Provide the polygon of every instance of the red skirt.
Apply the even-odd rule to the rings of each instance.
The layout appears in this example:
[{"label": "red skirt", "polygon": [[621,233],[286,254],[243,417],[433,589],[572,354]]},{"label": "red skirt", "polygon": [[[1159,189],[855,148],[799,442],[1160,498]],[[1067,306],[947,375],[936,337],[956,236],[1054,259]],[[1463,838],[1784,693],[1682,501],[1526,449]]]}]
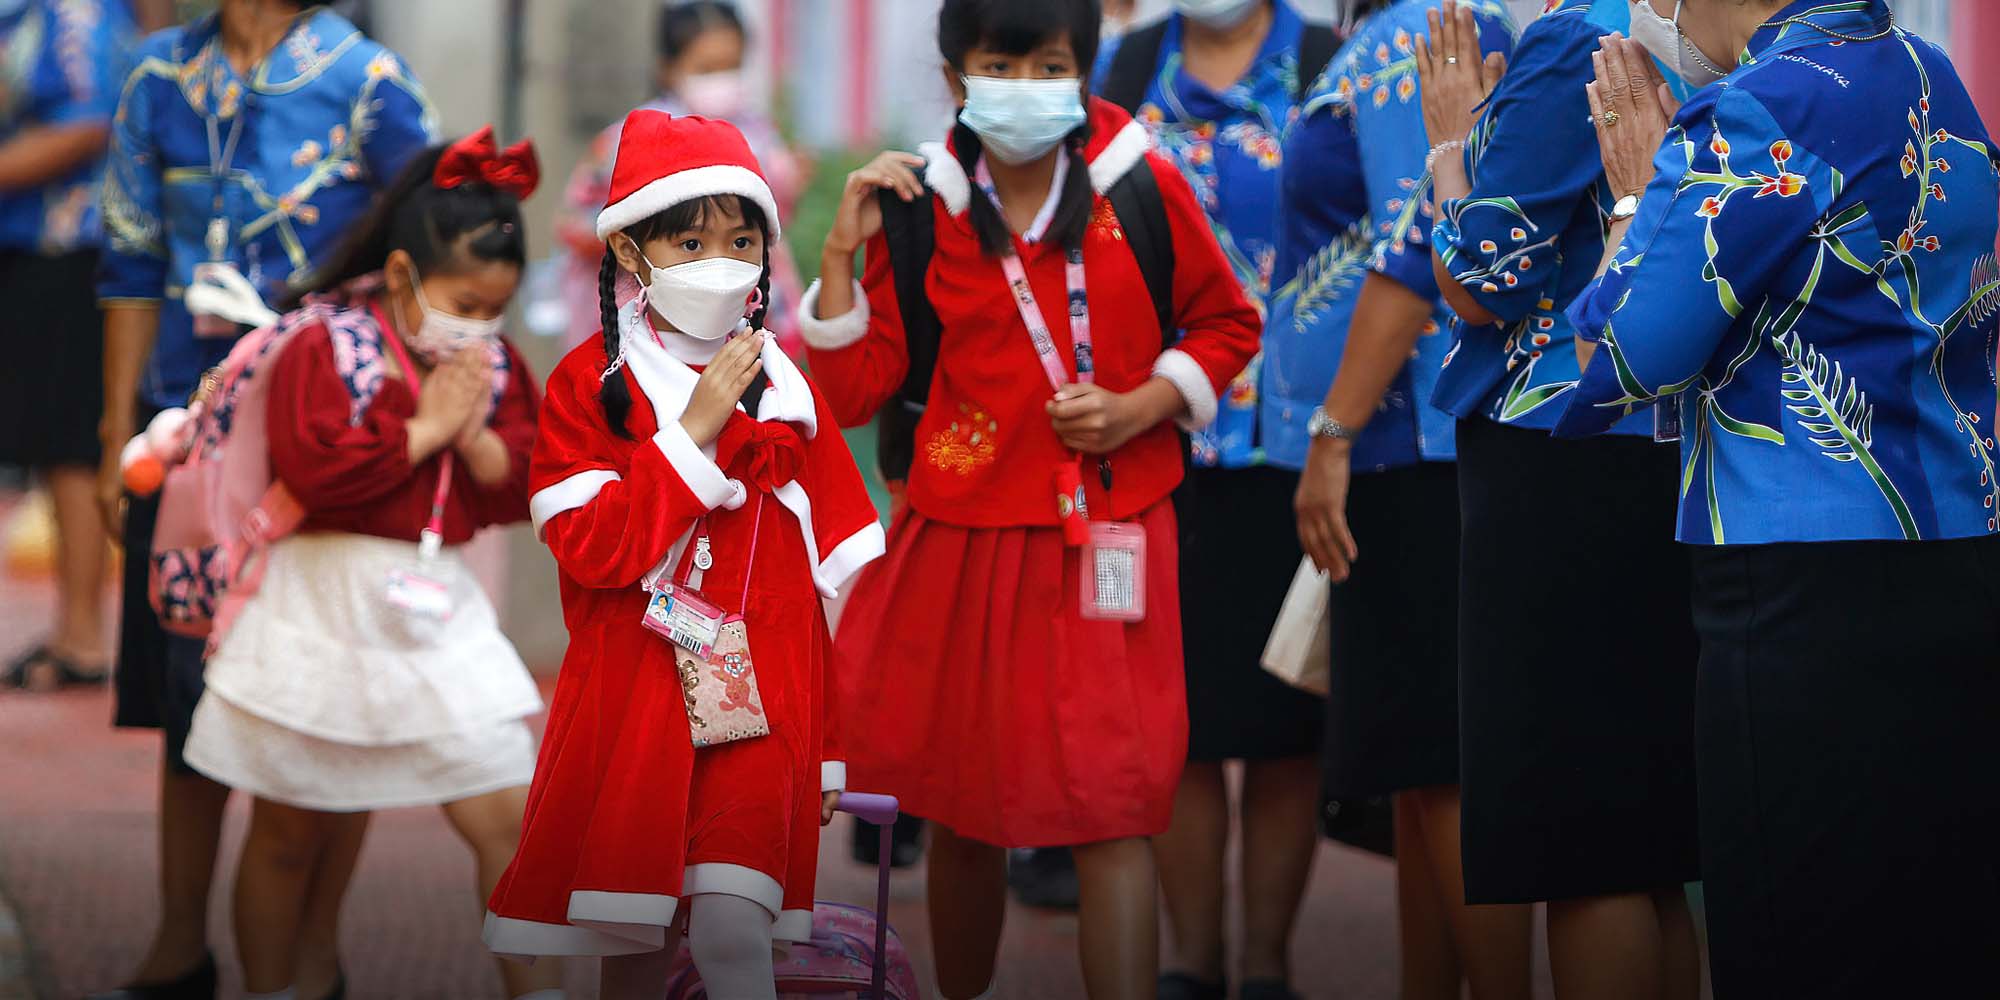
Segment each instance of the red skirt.
[{"label": "red skirt", "polygon": [[940,523],[908,509],[891,527],[887,554],[859,577],[835,638],[851,789],[893,793],[909,813],[944,825],[963,837],[1007,847],[1072,845],[1159,834],[1168,827],[1187,744],[1175,518],[1170,503],[1160,502],[1138,518],[1147,535],[1146,619],[1134,624],[1084,620],[1079,609],[1080,550],[1067,547],[1056,527],[972,528]]}]

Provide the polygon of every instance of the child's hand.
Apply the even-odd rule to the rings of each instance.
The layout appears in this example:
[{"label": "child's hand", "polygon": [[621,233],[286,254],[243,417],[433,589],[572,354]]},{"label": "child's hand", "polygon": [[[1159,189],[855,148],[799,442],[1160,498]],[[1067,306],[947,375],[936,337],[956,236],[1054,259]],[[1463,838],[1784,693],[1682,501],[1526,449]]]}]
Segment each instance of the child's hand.
[{"label": "child's hand", "polygon": [[834,816],[842,793],[838,791],[830,791],[822,793],[822,805],[821,816],[822,826],[828,825]]},{"label": "child's hand", "polygon": [[424,447],[414,449],[423,457],[452,442],[470,420],[482,397],[490,394],[489,375],[475,369],[464,362],[462,353],[438,365],[422,382],[417,401],[417,410],[410,422],[413,436],[423,439]]},{"label": "child's hand", "polygon": [[491,391],[493,368],[489,351],[484,346],[472,346],[461,350],[446,363],[452,366],[463,366],[467,371],[468,378],[480,387],[463,426],[459,430],[453,444],[461,450],[469,447],[486,428],[493,409],[493,395]]},{"label": "child's hand", "polygon": [[851,256],[862,245],[880,231],[883,223],[877,191],[892,190],[907,203],[924,195],[924,183],[918,172],[926,165],[923,156],[891,150],[880,154],[877,159],[848,175],[834,222],[824,244],[824,254]]},{"label": "child's hand", "polygon": [[754,334],[738,337],[727,344],[703,370],[680,419],[682,427],[697,446],[706,446],[715,440],[753,378],[761,369],[760,351],[770,334],[759,330]]}]

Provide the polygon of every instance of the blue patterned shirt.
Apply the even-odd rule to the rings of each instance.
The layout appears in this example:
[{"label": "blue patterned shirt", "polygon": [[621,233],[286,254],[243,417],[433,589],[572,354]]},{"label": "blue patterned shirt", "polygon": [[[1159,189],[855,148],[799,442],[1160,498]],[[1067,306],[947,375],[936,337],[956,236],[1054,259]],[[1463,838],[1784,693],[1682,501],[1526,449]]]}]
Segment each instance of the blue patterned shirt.
[{"label": "blue patterned shirt", "polygon": [[[1450,315],[1436,290],[1427,235],[1431,226],[1425,163],[1428,147],[1414,58],[1414,39],[1427,33],[1427,14],[1454,0],[1399,0],[1363,23],[1312,88],[1285,148],[1284,192],[1277,264],[1283,282],[1273,299],[1263,341],[1259,412],[1266,460],[1275,466],[1303,468],[1309,442],[1304,426],[1334,380],[1361,285],[1368,272],[1385,274],[1435,305],[1411,358],[1386,392],[1380,410],[1354,443],[1351,462],[1357,471],[1388,469],[1422,461],[1455,459],[1453,418],[1430,402],[1449,338],[1443,331]],[[1473,5],[1481,27],[1482,50],[1506,52],[1513,42],[1513,23],[1498,0],[1481,0]]]},{"label": "blue patterned shirt", "polygon": [[[109,125],[116,105],[120,68],[137,33],[125,0],[0,0],[0,144],[5,144],[25,128],[39,126]],[[104,161],[95,158],[60,177],[34,188],[0,191],[0,249],[61,253],[97,247],[103,237],[96,200]]]},{"label": "blue patterned shirt", "polygon": [[[1549,430],[1562,410],[1558,401],[1579,379],[1571,325],[1564,311],[1592,278],[1603,255],[1609,214],[1616,200],[1603,180],[1601,158],[1584,88],[1594,77],[1591,59],[1601,36],[1614,31],[1629,34],[1629,0],[1567,0],[1524,30],[1504,76],[1490,98],[1464,153],[1473,191],[1466,197],[1443,203],[1432,239],[1447,270],[1500,323],[1476,328],[1454,319],[1456,342],[1438,379],[1436,404],[1461,418],[1483,417],[1511,425]],[[1654,418],[1647,412],[1622,423],[1616,432],[1651,435]],[[1662,72],[1682,93],[1687,89],[1670,70]]]},{"label": "blue patterned shirt", "polygon": [[[1189,182],[1250,301],[1262,315],[1266,312],[1276,254],[1282,141],[1296,114],[1296,97],[1301,91],[1297,54],[1306,23],[1285,0],[1274,0],[1274,17],[1261,50],[1239,82],[1224,91],[1215,92],[1182,70],[1182,16],[1170,17],[1161,44],[1161,63],[1136,116],[1151,131],[1156,149],[1175,163]],[[1262,461],[1257,432],[1257,359],[1223,393],[1216,422],[1194,435],[1195,461],[1203,466],[1246,466]]]},{"label": "blue patterned shirt", "polygon": [[118,107],[103,198],[108,247],[98,292],[104,301],[160,301],[159,332],[141,392],[154,405],[178,405],[232,344],[228,338],[198,339],[181,297],[197,263],[207,260],[206,236],[218,196],[228,225],[226,255],[273,304],[327,255],[413,155],[436,141],[435,112],[401,60],[331,10],[319,9],[302,18],[278,47],[244,80],[222,58],[216,17],[156,34],[141,45]]},{"label": "blue patterned shirt", "polygon": [[1797,0],[1752,39],[1743,67],[1684,106],[1656,161],[1657,172],[1610,270],[1572,309],[1580,334],[1602,342],[1557,429],[1566,434],[1599,431],[1634,404],[1677,393],[1683,421],[1680,537],[1683,541],[1720,544],[1968,537],[1996,533],[1994,344],[2000,328],[2000,266],[1994,255],[2000,187],[1991,140],[1952,64],[1937,47],[1900,29],[1870,42],[1839,41],[1825,30],[1857,39],[1886,32],[1890,12],[1883,0]]}]

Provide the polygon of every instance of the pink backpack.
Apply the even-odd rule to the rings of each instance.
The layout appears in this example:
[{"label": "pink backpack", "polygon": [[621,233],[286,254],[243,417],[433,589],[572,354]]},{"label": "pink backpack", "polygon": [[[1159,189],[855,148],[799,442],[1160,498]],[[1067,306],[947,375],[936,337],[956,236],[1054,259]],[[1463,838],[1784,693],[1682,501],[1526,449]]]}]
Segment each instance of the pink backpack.
[{"label": "pink backpack", "polygon": [[149,576],[149,596],[163,629],[178,636],[209,639],[210,653],[218,646],[238,612],[260,584],[268,545],[295,529],[305,516],[302,508],[270,471],[265,422],[270,380],[257,377],[274,364],[291,337],[306,324],[298,312],[241,337],[214,374],[208,397],[190,411],[196,426],[188,455],[166,473],[154,535]]},{"label": "pink backpack", "polygon": [[[881,826],[881,857],[876,910],[821,900],[814,906],[811,941],[792,945],[787,956],[775,964],[777,994],[783,1000],[814,998],[818,1000],[921,1000],[915,970],[906,950],[887,924],[888,883],[892,854],[889,837],[899,809],[896,800],[890,796],[843,793],[839,808]],[[709,997],[684,944],[669,974],[667,1000],[729,1000]]]}]

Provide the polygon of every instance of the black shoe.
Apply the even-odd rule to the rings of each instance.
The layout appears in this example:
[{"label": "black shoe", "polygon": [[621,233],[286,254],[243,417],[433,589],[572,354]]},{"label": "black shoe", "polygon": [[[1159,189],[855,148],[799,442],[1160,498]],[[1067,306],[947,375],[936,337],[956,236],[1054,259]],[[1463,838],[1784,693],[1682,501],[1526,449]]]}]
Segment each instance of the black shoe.
[{"label": "black shoe", "polygon": [[1063,910],[1076,910],[1079,898],[1079,883],[1072,856],[1067,848],[1016,849],[1009,853],[1007,876],[1008,883],[1021,903],[1030,907]]},{"label": "black shoe", "polygon": [[[921,839],[923,824],[921,819],[906,814],[899,816],[891,832],[891,867],[895,869],[909,868],[917,863],[922,854]],[[872,868],[880,864],[879,827],[858,819],[853,826],[852,856],[859,863]]]},{"label": "black shoe", "polygon": [[214,1000],[218,986],[218,969],[212,954],[207,954],[194,969],[175,980],[160,983],[128,985],[114,990],[91,995],[86,1000]]},{"label": "black shoe", "polygon": [[336,971],[336,981],[331,991],[320,1000],[346,1000],[347,982],[343,971]]},{"label": "black shoe", "polygon": [[[1158,977],[1157,1000],[1227,1000],[1227,983],[1211,983],[1202,981],[1186,973],[1178,972],[1165,972]],[[1245,1000],[1251,1000],[1252,996],[1247,990],[1246,984]]]},{"label": "black shoe", "polygon": [[1274,979],[1261,979],[1259,980],[1245,980],[1240,987],[1240,1000],[1300,1000],[1299,995],[1292,991],[1286,981]]}]

